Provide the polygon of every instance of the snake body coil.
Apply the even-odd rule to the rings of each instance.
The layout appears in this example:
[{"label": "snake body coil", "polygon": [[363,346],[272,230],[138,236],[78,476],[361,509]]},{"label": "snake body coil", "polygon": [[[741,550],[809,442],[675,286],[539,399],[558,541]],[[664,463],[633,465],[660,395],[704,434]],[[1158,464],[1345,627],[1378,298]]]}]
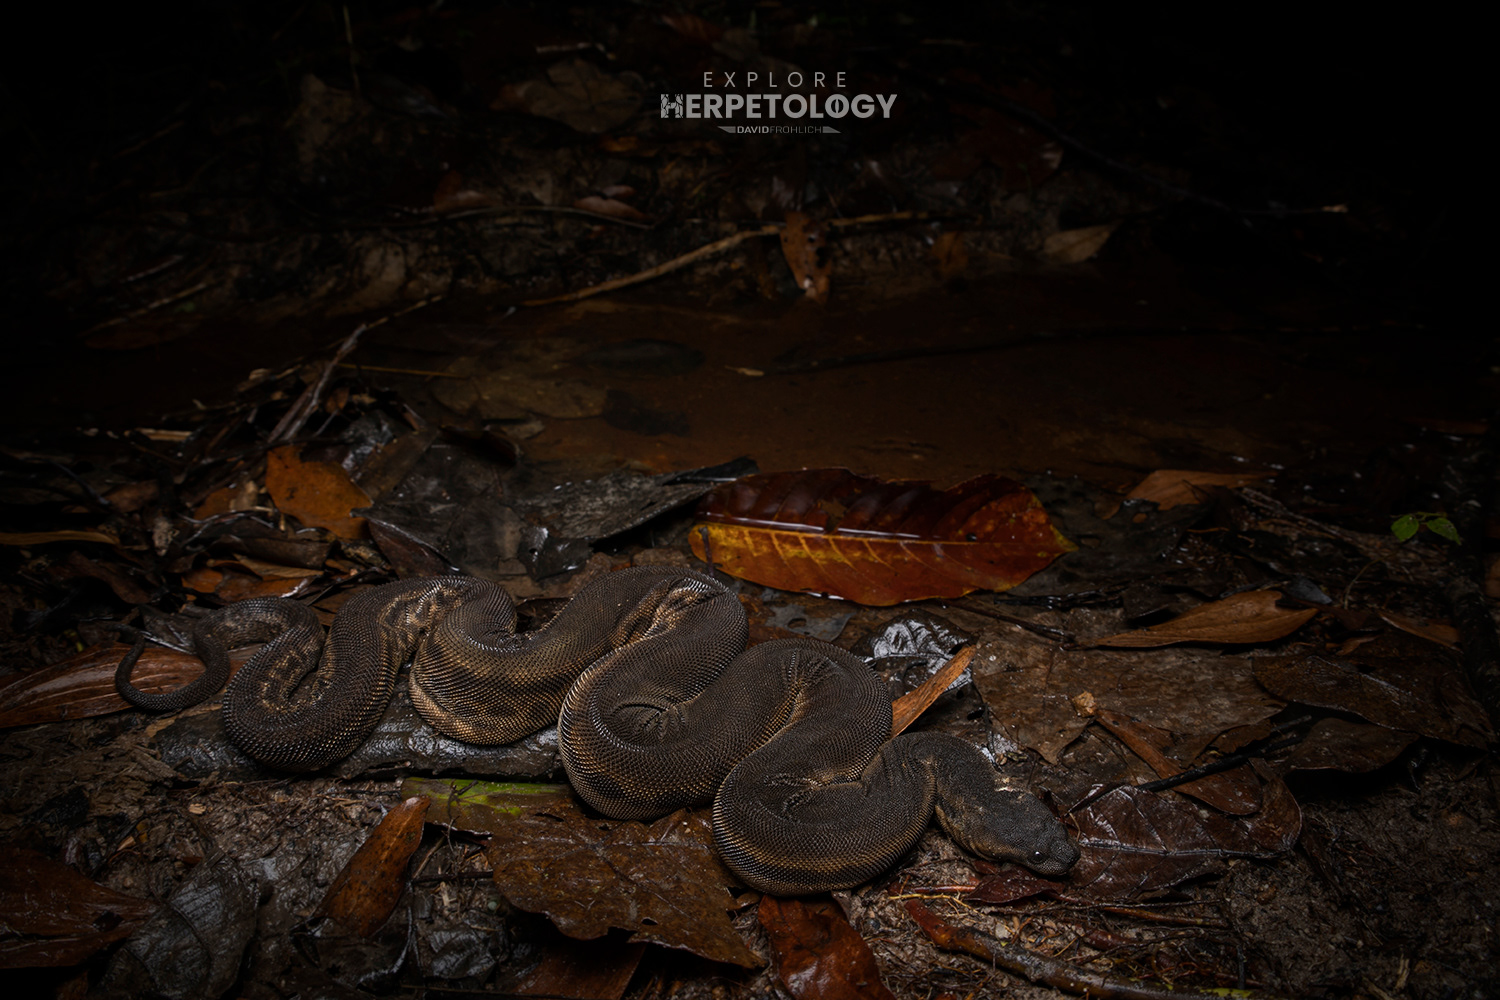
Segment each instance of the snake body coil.
[{"label": "snake body coil", "polygon": [[961,845],[979,855],[1020,862],[1043,874],[1061,874],[1078,857],[1061,824],[1036,797],[996,787],[994,771],[975,747],[954,737],[921,733],[890,738],[891,704],[865,662],[830,644],[805,639],[781,640],[744,650],[748,627],[738,599],[710,578],[687,570],[645,567],[608,574],[581,591],[543,629],[518,635],[512,601],[498,585],[472,578],[446,577],[400,582],[362,592],[341,607],[325,644],[313,611],[291,600],[257,599],[235,603],[200,622],[193,639],[208,669],[202,679],[168,695],[146,695],[129,683],[135,656],[121,663],[116,686],[128,701],[158,711],[185,707],[215,691],[229,672],[227,649],[250,642],[267,642],[228,685],[223,712],[228,736],[257,761],[285,771],[313,771],[341,759],[366,741],[384,712],[401,666],[409,661],[412,703],[434,729],[470,743],[508,744],[557,720],[562,760],[577,793],[598,811],[617,818],[651,818],[688,804],[713,800],[715,843],[726,864],[751,886],[775,894],[801,894],[857,885],[886,869],[913,845],[933,814]]}]

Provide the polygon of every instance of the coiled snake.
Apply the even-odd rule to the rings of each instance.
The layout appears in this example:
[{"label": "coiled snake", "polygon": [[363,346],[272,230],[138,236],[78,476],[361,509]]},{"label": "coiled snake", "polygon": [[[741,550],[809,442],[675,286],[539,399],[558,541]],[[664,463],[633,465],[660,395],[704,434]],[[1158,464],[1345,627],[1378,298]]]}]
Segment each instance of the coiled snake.
[{"label": "coiled snake", "polygon": [[750,887],[791,896],[858,885],[889,867],[916,842],[935,810],[946,832],[972,853],[1021,863],[1042,874],[1060,874],[1078,857],[1061,824],[1035,796],[998,788],[994,771],[974,746],[947,734],[917,733],[890,738],[891,708],[880,682],[862,660],[832,645],[808,639],[777,640],[745,650],[748,628],[739,600],[714,580],[686,569],[639,567],[608,574],[585,588],[540,630],[516,634],[513,603],[502,588],[487,581],[457,576],[405,581],[363,591],[341,607],[325,644],[314,612],[293,600],[251,599],[228,606],[199,622],[193,640],[208,669],[203,677],[167,695],[147,695],[130,684],[133,654],[117,670],[117,688],[128,701],[154,711],[187,707],[217,690],[229,674],[228,648],[257,641],[267,643],[237,674],[223,697],[227,733],[247,754],[273,769],[313,771],[347,756],[370,735],[386,708],[400,667],[410,660],[410,691],[421,717],[442,733],[476,744],[508,744],[557,721],[562,760],[576,792],[595,809],[615,818],[651,818],[688,804],[714,801],[714,841],[724,861]]}]

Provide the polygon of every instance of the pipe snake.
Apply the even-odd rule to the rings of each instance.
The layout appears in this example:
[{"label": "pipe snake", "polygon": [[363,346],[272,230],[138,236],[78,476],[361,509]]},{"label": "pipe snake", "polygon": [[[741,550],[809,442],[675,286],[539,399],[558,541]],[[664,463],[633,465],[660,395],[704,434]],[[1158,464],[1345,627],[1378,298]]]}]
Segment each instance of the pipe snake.
[{"label": "pipe snake", "polygon": [[117,689],[132,704],[157,711],[184,708],[219,690],[229,673],[228,648],[259,641],[266,643],[230,682],[222,703],[225,729],[234,743],[262,764],[285,771],[314,771],[347,756],[371,734],[386,708],[401,666],[410,661],[409,686],[417,712],[437,730],[466,742],[495,745],[513,742],[557,721],[562,760],[574,789],[595,810],[616,818],[654,818],[686,805],[713,801],[714,842],[724,862],[749,886],[775,895],[796,895],[858,885],[890,867],[917,841],[934,812],[949,835],[973,854],[1020,863],[1042,874],[1060,875],[1078,856],[1062,825],[1037,797],[999,787],[992,766],[971,743],[940,733],[910,733],[891,738],[891,705],[879,680],[861,659],[831,644],[798,637],[745,648],[749,628],[738,598],[708,576],[677,568],[637,567],[608,574],[583,589],[544,628],[517,634],[513,602],[499,585],[475,578],[441,577],[397,582],[360,592],[339,609],[326,642],[313,610],[292,600],[248,599],[220,609],[195,625],[194,643],[208,670],[175,693],[145,694],[129,682],[136,656],[126,656],[116,675]]}]

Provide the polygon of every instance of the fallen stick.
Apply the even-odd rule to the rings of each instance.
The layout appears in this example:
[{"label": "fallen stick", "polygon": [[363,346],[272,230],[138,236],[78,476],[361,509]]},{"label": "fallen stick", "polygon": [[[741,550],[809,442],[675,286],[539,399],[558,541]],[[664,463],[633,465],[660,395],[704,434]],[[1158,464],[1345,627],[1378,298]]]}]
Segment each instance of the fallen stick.
[{"label": "fallen stick", "polygon": [[[706,258],[722,253],[750,239],[779,234],[784,226],[780,222],[743,231],[703,246],[647,270],[553,297],[523,301],[524,306],[538,306],[575,301],[654,279]],[[886,222],[923,220],[930,217],[931,213],[914,211],[904,211],[830,220],[824,224],[832,228],[840,228]]]},{"label": "fallen stick", "polygon": [[[1066,962],[1046,956],[972,928],[955,926],[945,921],[919,900],[909,899],[904,903],[909,913],[929,938],[940,948],[967,953],[1035,983],[1101,1000],[1224,1000],[1220,993],[1203,993],[1149,984],[1085,970]],[[1269,995],[1235,991],[1235,995],[1245,1000],[1272,1000]]]}]

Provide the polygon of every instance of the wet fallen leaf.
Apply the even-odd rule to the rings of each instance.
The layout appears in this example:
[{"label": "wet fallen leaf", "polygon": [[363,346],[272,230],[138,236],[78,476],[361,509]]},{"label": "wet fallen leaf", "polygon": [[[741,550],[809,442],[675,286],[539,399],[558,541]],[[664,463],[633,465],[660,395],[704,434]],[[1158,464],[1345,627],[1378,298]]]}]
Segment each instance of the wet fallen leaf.
[{"label": "wet fallen leaf", "polygon": [[389,811],[331,884],[314,916],[332,918],[352,933],[367,937],[377,932],[390,916],[406,886],[408,861],[420,843],[430,799],[423,795],[409,797]]},{"label": "wet fallen leaf", "polygon": [[428,794],[434,802],[428,820],[493,834],[487,849],[497,886],[518,909],[546,914],[565,935],[581,939],[599,938],[615,927],[628,931],[632,939],[683,949],[709,959],[749,967],[760,965],[727,916],[735,904],[728,888],[736,883],[714,856],[708,810],[680,810],[651,824],[595,818],[585,813],[563,786],[494,785],[486,783],[410,779],[403,783],[403,794]]},{"label": "wet fallen leaf", "polygon": [[1073,699],[1087,691],[1098,708],[1113,710],[1178,735],[1216,735],[1236,727],[1257,723],[1276,714],[1285,704],[1258,684],[1249,659],[1224,655],[1217,650],[1188,647],[1160,651],[1147,657],[1108,650],[1064,650],[1042,643],[989,641],[981,643],[972,665],[976,684],[990,709],[997,730],[1020,745],[1037,749],[1048,761],[1057,764],[1065,747],[1081,735],[1092,719],[1076,709]]},{"label": "wet fallen leaf", "polygon": [[609,938],[591,941],[577,941],[565,938],[546,946],[536,967],[509,992],[517,995],[578,1000],[619,1000],[639,965],[646,948],[645,943],[629,943]]},{"label": "wet fallen leaf", "polygon": [[303,462],[294,446],[284,446],[271,451],[267,456],[265,487],[279,511],[295,517],[306,525],[326,528],[338,537],[351,540],[363,537],[366,531],[364,519],[350,516],[350,510],[370,505],[370,498],[352,482],[341,467],[327,462]]},{"label": "wet fallen leaf", "polygon": [[778,977],[789,993],[798,1000],[892,1000],[893,995],[882,983],[873,953],[836,904],[827,900],[780,899],[765,895],[758,905],[758,919],[768,936],[775,959]]},{"label": "wet fallen leaf", "polygon": [[1276,606],[1282,595],[1276,590],[1261,590],[1242,593],[1202,605],[1161,624],[1104,637],[1085,644],[1091,646],[1146,648],[1185,642],[1204,642],[1238,644],[1250,644],[1274,641],[1294,632],[1318,613],[1316,608],[1289,609]]},{"label": "wet fallen leaf", "polygon": [[1160,510],[1166,510],[1179,505],[1204,503],[1210,490],[1217,488],[1236,489],[1266,479],[1268,474],[1216,473],[1191,470],[1157,470],[1149,475],[1130,491],[1126,499],[1145,500],[1155,502]]},{"label": "wet fallen leaf", "polygon": [[783,253],[797,284],[804,292],[805,296],[819,303],[826,302],[830,291],[831,273],[831,261],[828,255],[824,227],[801,212],[789,211],[780,238]]},{"label": "wet fallen leaf", "polygon": [[1007,590],[1074,547],[1053,526],[1036,498],[1019,483],[989,474],[940,492],[921,482],[889,482],[862,477],[840,468],[749,476],[714,490],[698,508],[700,523],[689,536],[695,555],[732,575],[781,589],[822,593],[876,606],[934,597],[955,597],[977,589]]},{"label": "wet fallen leaf", "polygon": [[26,848],[8,847],[4,864],[0,866],[0,923],[5,939],[0,942],[0,968],[47,967],[76,965],[105,946],[127,936],[159,908],[157,901],[125,895],[96,883],[66,865]]},{"label": "wet fallen leaf", "polygon": [[[130,646],[123,643],[100,644],[50,666],[10,677],[0,689],[0,728],[97,716],[131,708],[115,691],[114,672]],[[149,644],[141,655],[131,679],[143,692],[157,694],[177,689],[203,673],[202,663],[193,655]],[[237,669],[251,654],[247,648],[231,654],[232,669]]]},{"label": "wet fallen leaf", "polygon": [[1280,779],[1263,767],[1256,768],[1264,783],[1262,808],[1251,817],[1233,818],[1203,810],[1184,799],[1122,786],[1069,815],[1076,827],[1080,858],[1068,876],[1069,893],[1094,899],[1122,899],[1165,888],[1221,869],[1226,858],[1238,856],[1269,858],[1293,848],[1301,827],[1301,809]]},{"label": "wet fallen leaf", "polygon": [[210,493],[194,511],[194,519],[203,520],[217,515],[248,510],[258,507],[260,490],[256,483],[248,479],[243,482],[223,487]]},{"label": "wet fallen leaf", "polygon": [[[1174,786],[1172,790],[1196,798],[1221,811],[1233,815],[1251,815],[1261,807],[1260,786],[1247,764],[1237,768]],[[1171,734],[1164,730],[1143,724],[1121,713],[1099,709],[1094,718],[1134,751],[1162,778],[1175,777],[1185,769],[1163,752],[1171,742]]]},{"label": "wet fallen leaf", "polygon": [[1277,766],[1281,774],[1299,770],[1335,770],[1356,773],[1365,773],[1379,769],[1394,760],[1418,738],[1417,734],[1334,717],[1320,720]]},{"label": "wet fallen leaf", "polygon": [[953,113],[973,123],[974,127],[962,133],[952,148],[933,163],[934,176],[946,179],[963,179],[987,162],[1000,171],[1002,185],[1009,191],[1029,191],[1044,183],[1060,166],[1063,155],[1062,147],[1032,127],[1003,112],[979,105],[953,104]]},{"label": "wet fallen leaf", "polygon": [[1338,658],[1317,653],[1255,658],[1255,677],[1267,690],[1286,700],[1351,713],[1378,725],[1474,747],[1486,747],[1493,736],[1486,714],[1473,698],[1452,653],[1443,648],[1401,632],[1389,633]]},{"label": "wet fallen leaf", "polygon": [[591,134],[605,132],[624,124],[640,107],[644,87],[638,76],[629,72],[618,75],[608,75],[584,59],[556,63],[548,69],[546,80],[534,79],[505,86],[491,104],[493,110],[522,112],[560,121],[577,131]]},{"label": "wet fallen leaf", "polygon": [[1063,231],[1051,235],[1044,241],[1043,254],[1049,261],[1062,264],[1076,264],[1087,260],[1099,252],[1117,227],[1117,222]]},{"label": "wet fallen leaf", "polygon": [[239,977],[243,953],[255,931],[261,881],[251,868],[228,856],[215,861],[198,866],[160,908],[123,943],[111,959],[100,989],[107,995],[189,997],[220,997]]},{"label": "wet fallen leaf", "polygon": [[892,736],[898,735],[914,722],[967,668],[974,655],[974,648],[970,647],[962,650],[936,673],[921,685],[899,698],[892,706],[893,717]]},{"label": "wet fallen leaf", "polygon": [[121,568],[90,559],[77,550],[72,550],[61,563],[54,565],[54,571],[61,576],[86,576],[102,581],[125,603],[138,605],[148,603],[152,596]]}]

